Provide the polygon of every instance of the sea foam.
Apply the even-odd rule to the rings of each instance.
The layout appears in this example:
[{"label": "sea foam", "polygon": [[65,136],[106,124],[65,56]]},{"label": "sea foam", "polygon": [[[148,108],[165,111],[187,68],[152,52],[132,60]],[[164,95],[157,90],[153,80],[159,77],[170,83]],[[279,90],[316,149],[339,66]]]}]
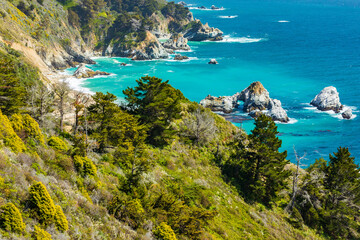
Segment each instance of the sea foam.
[{"label": "sea foam", "polygon": [[235,15],[231,16],[218,16],[218,18],[227,19],[231,19],[239,17],[237,16],[239,15]]},{"label": "sea foam", "polygon": [[285,20],[279,20],[278,23],[289,23],[291,21]]}]

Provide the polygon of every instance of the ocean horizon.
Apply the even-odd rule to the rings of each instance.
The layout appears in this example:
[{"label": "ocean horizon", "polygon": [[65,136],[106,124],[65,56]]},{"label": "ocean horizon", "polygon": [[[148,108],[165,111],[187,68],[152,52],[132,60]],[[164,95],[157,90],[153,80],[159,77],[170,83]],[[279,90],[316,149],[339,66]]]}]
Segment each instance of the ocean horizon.
[{"label": "ocean horizon", "polygon": [[[180,89],[189,100],[198,102],[208,95],[219,96],[232,95],[243,90],[255,81],[260,81],[269,92],[271,97],[280,100],[290,119],[288,124],[277,123],[280,138],[283,142],[281,150],[288,150],[288,160],[295,163],[294,146],[300,157],[306,152],[306,158],[302,163],[304,168],[319,158],[328,159],[329,154],[335,152],[339,146],[347,147],[360,164],[360,141],[356,135],[360,130],[359,106],[360,101],[357,95],[360,91],[360,30],[357,26],[360,21],[360,6],[356,1],[292,0],[288,1],[276,0],[230,0],[218,1],[193,0],[185,2],[190,4],[195,18],[214,27],[221,29],[224,33],[224,40],[220,42],[189,42],[192,51],[180,53],[190,58],[184,61],[175,61],[172,54],[169,59],[146,61],[133,61],[127,58],[113,58],[103,57],[95,58],[96,64],[87,66],[92,69],[113,73],[109,76],[103,76],[81,80],[68,79],[72,87],[85,92],[108,91],[123,99],[122,90],[136,85],[135,80],[146,75],[154,76],[167,80],[176,88]],[[354,116],[349,120],[342,119],[340,115],[331,111],[321,112],[308,103],[326,86],[333,86],[337,88],[342,104],[352,109]],[[240,109],[225,117],[249,133],[254,126],[254,120]],[[211,8],[211,4],[224,8],[218,11],[197,9],[198,5]],[[207,64],[212,57],[219,61],[218,65]],[[76,68],[70,68],[64,73],[72,73]],[[121,67],[120,63],[128,63]]]}]

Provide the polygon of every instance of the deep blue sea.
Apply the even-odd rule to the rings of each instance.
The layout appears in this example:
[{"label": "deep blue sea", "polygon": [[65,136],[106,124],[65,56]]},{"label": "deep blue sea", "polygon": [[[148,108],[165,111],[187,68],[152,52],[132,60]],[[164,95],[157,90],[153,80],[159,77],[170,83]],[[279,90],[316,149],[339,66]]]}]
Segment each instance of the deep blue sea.
[{"label": "deep blue sea", "polygon": [[[360,112],[360,47],[360,1],[356,0],[224,0],[187,0],[192,8],[203,6],[210,8],[212,4],[225,9],[220,11],[211,11],[191,9],[195,18],[214,27],[220,28],[224,33],[226,39],[222,42],[189,42],[193,52],[181,53],[190,57],[190,61],[180,62],[169,60],[161,60],[136,62],[122,58],[102,58],[94,59],[98,64],[88,67],[113,73],[113,75],[100,78],[87,79],[81,83],[72,81],[72,84],[96,91],[111,92],[122,98],[122,90],[129,86],[135,86],[135,80],[145,75],[156,76],[170,81],[173,86],[181,90],[188,99],[198,102],[209,94],[217,96],[222,95],[231,95],[242,90],[255,81],[260,81],[269,92],[271,98],[279,99],[292,120],[290,124],[277,124],[283,144],[281,149],[288,150],[288,159],[294,163],[293,145],[300,156],[306,152],[306,158],[303,162],[304,168],[320,157],[326,158],[340,146],[348,147],[360,164]],[[325,86],[335,86],[339,91],[342,104],[351,107],[356,117],[350,120],[342,120],[335,114],[317,111],[308,104]],[[244,128],[248,133],[253,127],[253,120],[240,111],[233,114],[231,118],[236,125]],[[219,65],[207,65],[210,58],[216,58]],[[121,62],[131,63],[125,67],[120,66]]]}]

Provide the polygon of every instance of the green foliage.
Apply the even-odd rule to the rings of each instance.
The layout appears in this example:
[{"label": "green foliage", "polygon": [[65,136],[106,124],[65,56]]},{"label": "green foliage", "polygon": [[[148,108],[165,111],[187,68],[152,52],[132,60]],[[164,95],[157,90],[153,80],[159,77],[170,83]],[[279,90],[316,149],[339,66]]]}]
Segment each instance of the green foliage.
[{"label": "green foliage", "polygon": [[54,217],[54,221],[55,225],[59,231],[64,232],[68,230],[68,222],[65,215],[64,214],[61,207],[58,205],[56,205],[55,208],[56,211]]},{"label": "green foliage", "polygon": [[13,50],[8,49],[7,53],[0,52],[0,109],[5,115],[9,116],[13,114],[22,111],[22,108],[26,106],[26,102],[29,97],[26,93],[26,88],[36,84],[40,82],[38,71],[33,67],[28,64],[22,59],[20,54]]},{"label": "green foliage", "polygon": [[125,195],[117,194],[112,200],[109,205],[108,209],[110,214],[111,214],[118,219],[125,222],[134,228],[137,228],[142,225],[142,224],[144,220],[144,216],[145,212],[141,203],[139,199],[132,199],[128,197]]},{"label": "green foliage", "polygon": [[33,211],[36,217],[42,224],[47,225],[51,224],[53,221],[56,210],[55,206],[45,186],[40,182],[36,182],[30,187],[29,192],[29,199],[30,207]]},{"label": "green foliage", "polygon": [[77,171],[83,176],[96,176],[97,170],[95,164],[87,157],[83,157],[76,155],[74,157],[74,165]]},{"label": "green foliage", "polygon": [[180,106],[181,101],[187,101],[186,99],[180,91],[172,87],[167,81],[163,82],[161,79],[154,77],[147,76],[135,81],[139,84],[134,88],[129,87],[125,90],[123,92],[128,102],[128,107],[137,114],[140,115],[140,121],[148,127],[148,142],[154,145],[159,146],[167,144],[170,139],[172,139],[174,132],[171,128],[170,123],[174,120],[180,118],[181,104]]},{"label": "green foliage", "polygon": [[29,141],[33,140],[39,144],[44,146],[45,140],[44,142],[44,137],[38,123],[29,115],[27,114],[23,115],[17,114],[13,114],[11,118],[11,122],[14,130],[15,130],[19,137],[20,137],[25,141],[29,142]]},{"label": "green foliage", "polygon": [[21,214],[18,208],[12,203],[7,203],[7,204],[0,206],[0,228],[2,228],[10,232],[16,232],[20,233],[24,231],[25,229],[25,225],[22,218]]},{"label": "green foliage", "polygon": [[53,149],[61,151],[67,151],[68,149],[68,148],[65,142],[60,138],[56,136],[51,136],[48,140],[48,145],[52,147]]},{"label": "green foliage", "polygon": [[153,232],[156,238],[160,240],[175,240],[177,239],[175,234],[171,227],[164,222],[161,223],[161,224],[157,226]]},{"label": "green foliage", "polygon": [[0,112],[0,141],[2,140],[4,145],[10,148],[15,152],[22,152],[26,150],[26,148],[23,142],[15,132],[10,121],[6,116],[2,114],[1,109]]},{"label": "green foliage", "polygon": [[52,240],[51,235],[49,233],[37,226],[35,226],[33,231],[31,237],[32,240]]},{"label": "green foliage", "polygon": [[286,187],[286,180],[290,175],[290,171],[284,169],[285,165],[289,162],[286,160],[287,152],[280,153],[279,150],[282,142],[276,135],[278,134],[276,125],[269,116],[261,115],[255,120],[255,127],[249,137],[249,141],[248,145],[244,145],[244,140],[242,139],[239,141],[236,153],[223,167],[224,173],[230,177],[242,192],[245,198],[251,201],[259,201],[269,206],[277,197],[278,192]]},{"label": "green foliage", "polygon": [[298,197],[296,206],[301,214],[306,224],[320,231],[322,231],[332,239],[356,239],[360,237],[359,226],[359,222],[356,220],[360,218],[359,204],[358,200],[360,196],[359,188],[360,180],[360,171],[359,166],[354,163],[354,157],[352,157],[347,148],[340,147],[337,152],[331,155],[328,163],[322,159],[318,160],[307,169],[307,174],[305,177]]},{"label": "green foliage", "polygon": [[179,21],[184,20],[182,19],[187,19],[189,13],[189,9],[179,4],[175,4],[174,2],[170,2],[165,6],[163,7],[161,11],[164,16],[167,17],[171,17]]}]

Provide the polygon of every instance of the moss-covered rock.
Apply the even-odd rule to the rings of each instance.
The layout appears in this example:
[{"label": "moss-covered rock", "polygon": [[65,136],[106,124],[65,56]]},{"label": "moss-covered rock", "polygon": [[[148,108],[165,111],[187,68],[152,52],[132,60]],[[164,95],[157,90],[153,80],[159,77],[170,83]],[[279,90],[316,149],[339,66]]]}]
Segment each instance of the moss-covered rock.
[{"label": "moss-covered rock", "polygon": [[12,203],[8,203],[6,204],[1,206],[0,209],[0,227],[7,231],[20,233],[24,231],[26,226],[25,225],[23,221],[22,216],[18,208]]}]

